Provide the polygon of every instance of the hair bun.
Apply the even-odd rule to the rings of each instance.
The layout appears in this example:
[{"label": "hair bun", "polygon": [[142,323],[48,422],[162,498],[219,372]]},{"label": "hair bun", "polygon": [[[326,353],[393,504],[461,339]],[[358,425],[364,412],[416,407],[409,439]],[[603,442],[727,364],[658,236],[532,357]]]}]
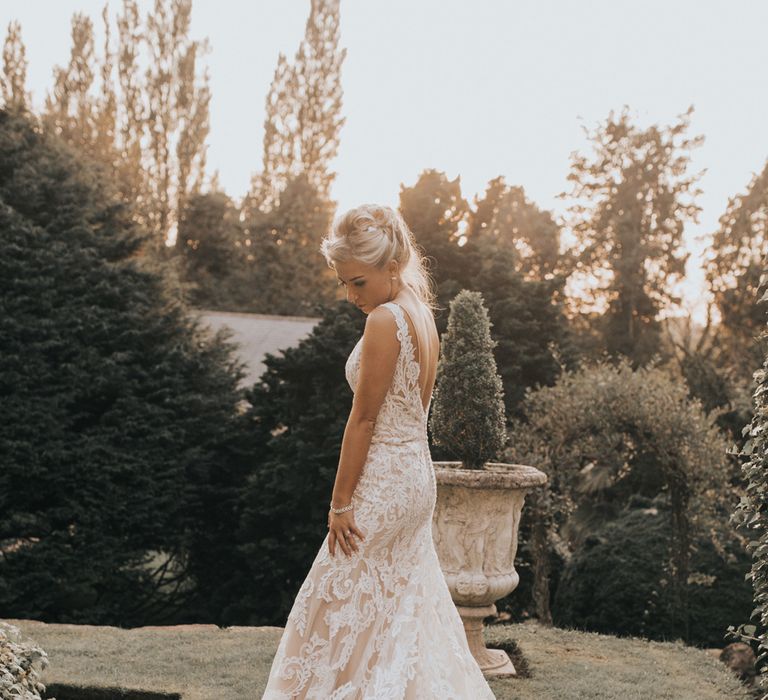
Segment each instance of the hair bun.
[{"label": "hair bun", "polygon": [[431,279],[421,251],[415,247],[414,237],[401,213],[391,207],[375,204],[364,204],[338,215],[334,220],[330,230],[321,243],[320,249],[330,267],[335,267],[335,263],[354,259],[381,268],[392,259],[400,263],[402,280],[414,289],[421,300],[431,308],[435,307]]},{"label": "hair bun", "polygon": [[386,224],[385,229],[391,241],[397,243],[401,248],[404,242],[396,220],[389,219]]}]

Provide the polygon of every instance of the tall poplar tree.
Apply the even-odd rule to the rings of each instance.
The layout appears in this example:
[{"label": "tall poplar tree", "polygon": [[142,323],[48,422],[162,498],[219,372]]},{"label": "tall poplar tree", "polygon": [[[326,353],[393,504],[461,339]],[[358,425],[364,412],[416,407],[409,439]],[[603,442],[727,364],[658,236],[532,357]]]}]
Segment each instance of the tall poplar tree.
[{"label": "tall poplar tree", "polygon": [[100,81],[99,93],[96,102],[96,112],[94,116],[94,132],[95,152],[105,154],[111,159],[110,163],[113,172],[120,161],[117,150],[117,96],[112,76],[113,72],[115,55],[111,48],[111,33],[108,9],[108,5],[104,5],[101,16],[104,29],[104,41],[102,59],[99,69]]},{"label": "tall poplar tree", "polygon": [[102,13],[105,35],[104,52],[100,60],[96,53],[93,21],[86,15],[80,12],[73,15],[71,25],[72,43],[69,62],[65,67],[58,66],[54,68],[54,84],[52,92],[48,94],[45,101],[44,120],[45,125],[69,143],[112,170],[119,159],[117,154],[115,140],[117,101],[112,79],[113,57],[110,47],[110,30],[108,13],[106,6]]},{"label": "tall poplar tree", "polygon": [[312,0],[310,14],[306,24],[305,34],[292,63],[283,53],[279,54],[277,66],[266,100],[266,116],[264,124],[263,159],[262,171],[253,176],[245,208],[268,210],[275,206],[281,193],[292,179],[303,174],[322,198],[328,198],[335,175],[329,167],[336,155],[340,141],[340,132],[345,120],[341,115],[342,102],[341,69],[347,49],[339,49],[339,0]]},{"label": "tall poplar tree", "polygon": [[304,36],[292,62],[280,53],[273,80],[266,99],[262,171],[253,175],[250,189],[243,202],[242,209],[245,223],[244,240],[247,247],[245,279],[257,295],[243,301],[245,307],[269,313],[314,314],[316,302],[331,302],[335,297],[335,280],[319,251],[321,239],[330,224],[335,204],[330,200],[330,189],[335,176],[329,165],[338,151],[341,128],[345,120],[342,116],[341,67],[347,51],[339,48],[339,0],[312,0]]},{"label": "tall poplar tree", "polygon": [[125,199],[134,205],[138,221],[153,233],[149,247],[155,252],[165,252],[165,244],[174,242],[180,214],[190,196],[200,192],[205,172],[210,98],[209,75],[199,70],[199,58],[207,49],[207,42],[190,39],[191,0],[158,0],[142,24],[136,0],[123,0],[122,12],[117,16],[118,48],[112,51],[108,10],[104,7],[105,44],[103,54],[96,54],[92,19],[80,12],[72,18],[72,45],[68,65],[54,69],[55,83],[45,102],[44,121],[56,133],[91,157],[105,164],[115,177]]},{"label": "tall poplar tree", "polygon": [[54,83],[52,91],[45,98],[44,122],[49,129],[72,145],[94,156],[96,138],[94,132],[97,107],[92,91],[97,71],[93,27],[93,21],[84,13],[75,13],[71,21],[71,45],[69,63],[65,66],[55,66],[54,71]]},{"label": "tall poplar tree", "polygon": [[590,157],[574,152],[568,181],[572,182],[571,227],[578,240],[578,269],[587,279],[598,280],[601,286],[591,288],[592,302],[605,308],[602,318],[605,346],[609,353],[626,355],[636,364],[645,363],[660,347],[659,311],[681,301],[673,292],[673,283],[684,277],[687,254],[682,238],[685,221],[696,221],[700,210],[695,200],[701,190],[694,186],[701,173],[689,175],[690,150],[703,142],[703,137],[686,137],[692,106],[670,127],[662,128],[656,125],[643,130],[631,124],[626,106],[617,118],[612,111],[607,120],[592,132],[584,128],[595,152]]},{"label": "tall poplar tree", "polygon": [[143,96],[143,86],[139,63],[142,50],[143,37],[139,12],[136,0],[124,0],[122,14],[117,15],[118,37],[117,60],[117,73],[120,95],[116,136],[120,158],[117,167],[116,175],[122,193],[127,201],[135,203],[136,211],[145,227],[147,223],[143,214],[149,207],[149,195],[146,174],[142,166],[142,143],[144,136],[146,121],[146,106]]},{"label": "tall poplar tree", "polygon": [[145,39],[150,61],[146,74],[147,128],[149,138],[147,163],[152,207],[147,213],[151,229],[157,232],[156,243],[159,247],[168,239],[175,243],[179,216],[190,196],[200,191],[205,173],[210,97],[209,79],[207,68],[197,81],[197,58],[208,49],[207,42],[189,39],[192,0],[155,0],[154,11],[147,17]]},{"label": "tall poplar tree", "polygon": [[17,22],[10,22],[3,48],[3,71],[0,77],[0,91],[5,108],[27,109],[31,101],[26,89],[26,79],[28,63],[26,56],[26,50],[21,37],[21,25]]}]

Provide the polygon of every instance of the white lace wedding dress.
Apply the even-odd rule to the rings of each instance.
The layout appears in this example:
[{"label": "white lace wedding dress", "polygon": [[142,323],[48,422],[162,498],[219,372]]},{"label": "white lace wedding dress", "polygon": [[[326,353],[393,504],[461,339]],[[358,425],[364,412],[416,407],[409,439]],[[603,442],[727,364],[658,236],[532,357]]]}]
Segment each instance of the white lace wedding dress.
[{"label": "white lace wedding dress", "polygon": [[[403,309],[394,302],[383,303],[395,316],[400,349],[392,383],[378,415],[366,461],[353,497],[355,522],[365,535],[365,541],[357,539],[359,550],[347,558],[337,545],[335,558],[330,556],[326,536],[291,609],[272,667],[263,700],[305,699],[310,700],[482,700],[495,698],[468,647],[463,626],[442,574],[432,537],[432,517],[436,496],[436,483],[427,440],[427,415],[420,400],[419,367]],[[348,384],[354,390],[359,370],[361,344],[359,340],[347,361],[345,370]]]}]

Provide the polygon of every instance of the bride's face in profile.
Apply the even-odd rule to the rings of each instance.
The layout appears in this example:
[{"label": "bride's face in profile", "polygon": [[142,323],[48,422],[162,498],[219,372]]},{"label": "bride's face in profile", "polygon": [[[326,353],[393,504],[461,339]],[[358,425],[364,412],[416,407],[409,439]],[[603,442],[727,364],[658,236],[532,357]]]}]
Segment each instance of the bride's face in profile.
[{"label": "bride's face in profile", "polygon": [[339,284],[345,288],[347,300],[355,305],[367,314],[380,304],[388,300],[393,289],[397,288],[397,281],[390,278],[397,276],[396,263],[392,262],[387,266],[380,268],[352,259],[345,262],[336,263],[335,270]]}]

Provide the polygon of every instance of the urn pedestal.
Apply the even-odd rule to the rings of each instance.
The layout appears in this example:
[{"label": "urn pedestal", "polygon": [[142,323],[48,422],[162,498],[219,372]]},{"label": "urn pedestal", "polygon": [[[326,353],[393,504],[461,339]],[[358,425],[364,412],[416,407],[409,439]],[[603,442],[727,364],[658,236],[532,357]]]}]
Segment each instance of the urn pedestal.
[{"label": "urn pedestal", "polygon": [[460,462],[434,462],[437,485],[437,499],[433,520],[433,537],[443,573],[463,623],[471,651],[486,676],[501,676],[516,675],[516,671],[504,650],[487,650],[483,636],[483,619],[496,613],[495,602],[515,589],[520,579],[513,564],[517,549],[518,528],[526,492],[543,484],[548,480],[544,473],[532,466],[487,462],[482,469],[474,470],[463,469]]}]

